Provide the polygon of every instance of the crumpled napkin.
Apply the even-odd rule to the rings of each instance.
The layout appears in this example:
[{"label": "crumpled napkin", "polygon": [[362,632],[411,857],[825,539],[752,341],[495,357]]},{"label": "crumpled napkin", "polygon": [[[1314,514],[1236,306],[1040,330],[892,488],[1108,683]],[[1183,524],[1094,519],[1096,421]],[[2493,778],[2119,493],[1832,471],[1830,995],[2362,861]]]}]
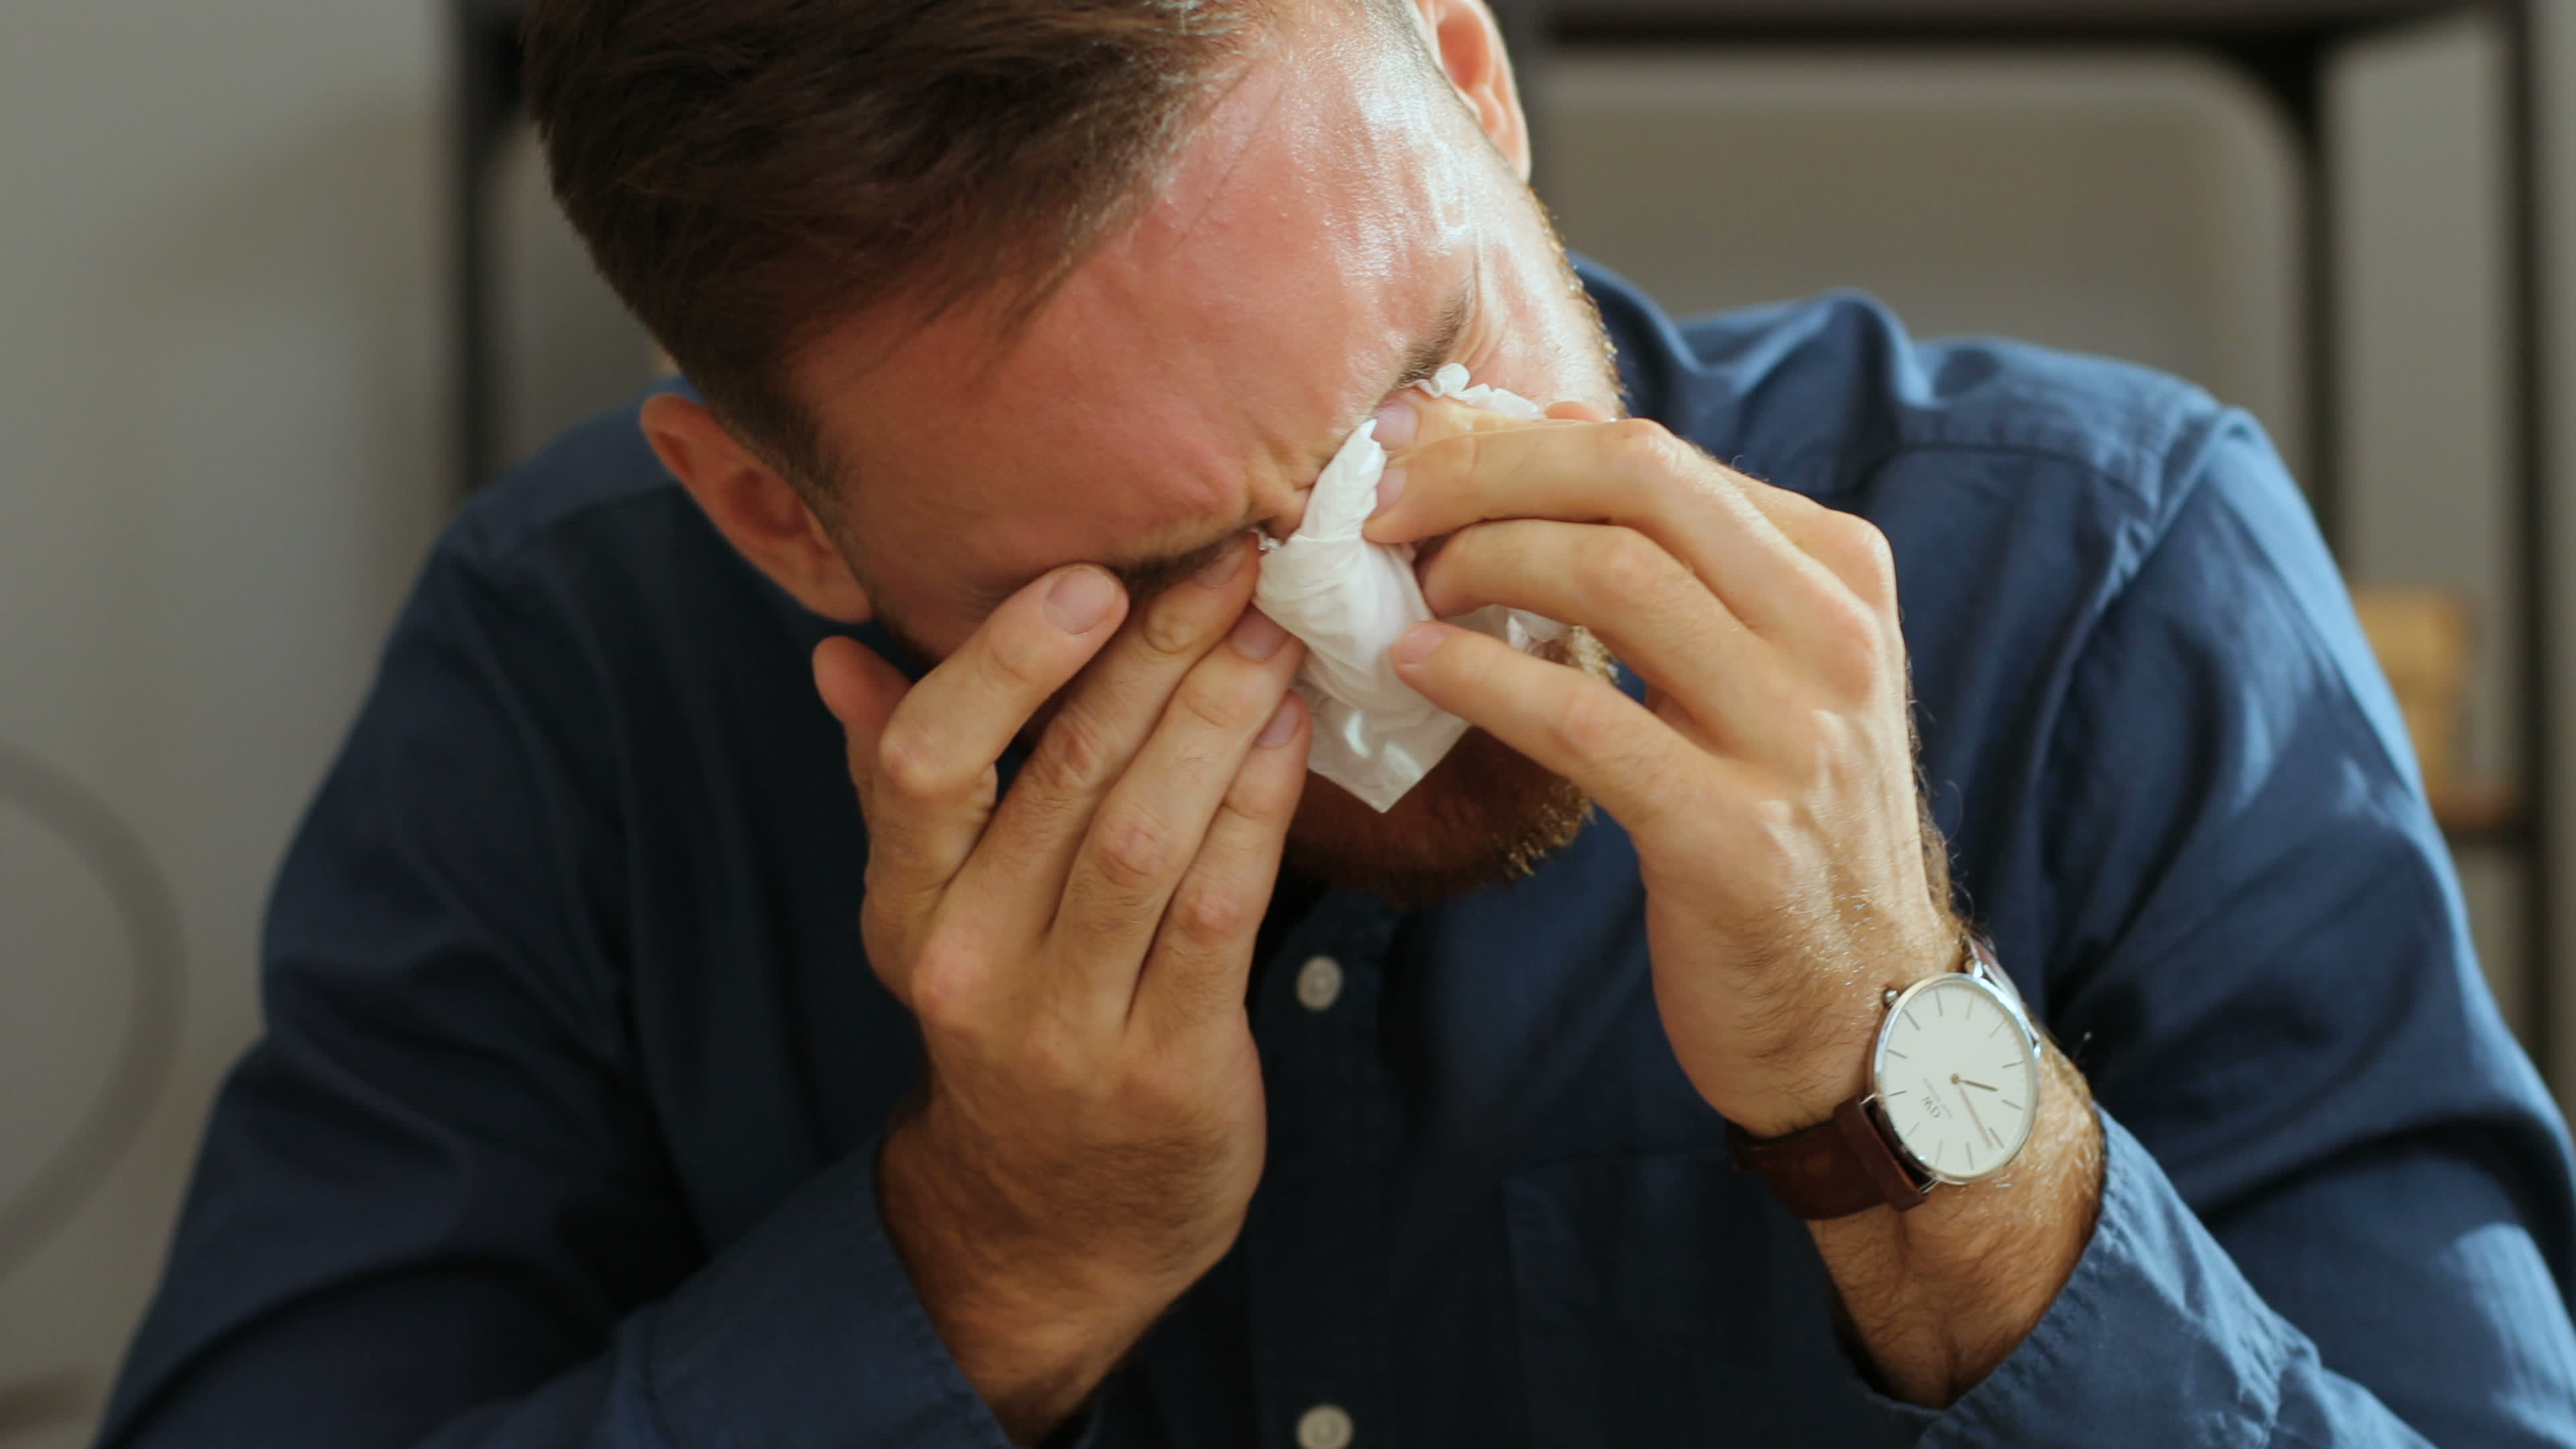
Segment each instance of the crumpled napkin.
[{"label": "crumpled napkin", "polygon": [[[1437,707],[1397,677],[1388,652],[1407,627],[1432,618],[1414,572],[1415,547],[1374,545],[1361,537],[1388,457],[1371,419],[1355,431],[1315,482],[1299,531],[1283,542],[1267,542],[1254,603],[1305,644],[1308,651],[1295,686],[1311,708],[1316,724],[1308,767],[1385,813],[1444,757],[1468,728],[1466,721]],[[1469,385],[1467,369],[1453,362],[1418,387],[1429,394],[1516,418],[1542,417],[1538,405],[1493,385]],[[1492,635],[1522,649],[1563,636],[1565,626],[1540,616],[1496,606],[1448,621]]]}]

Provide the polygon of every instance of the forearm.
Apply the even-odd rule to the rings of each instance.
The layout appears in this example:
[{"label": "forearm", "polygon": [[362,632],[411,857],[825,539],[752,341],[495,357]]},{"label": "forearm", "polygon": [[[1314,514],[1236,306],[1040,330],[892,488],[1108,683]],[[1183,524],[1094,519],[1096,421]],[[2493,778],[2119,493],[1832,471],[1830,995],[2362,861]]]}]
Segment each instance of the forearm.
[{"label": "forearm", "polygon": [[[1005,1435],[937,1341],[876,1211],[877,1143],[855,1147],[701,1262],[661,1298],[609,1318],[598,1270],[631,1287],[659,1258],[677,1265],[692,1245],[655,1242],[614,1196],[548,1197],[561,1178],[488,1154],[450,1177],[406,1176],[405,1159],[366,1134],[343,1131],[349,1113],[280,1113],[273,1074],[221,1103],[210,1135],[256,1168],[202,1179],[173,1255],[168,1281],[132,1352],[102,1444],[133,1449],[222,1444],[397,1444],[425,1449],[672,1449],[679,1445],[804,1443],[815,1425],[831,1425],[840,1442],[960,1449],[1004,1449]],[[367,1167],[355,1180],[267,1150],[267,1142],[328,1143],[332,1162]],[[385,1205],[434,1199],[455,1205],[453,1217],[400,1212]],[[562,1223],[597,1224],[584,1249],[567,1247]],[[244,1270],[243,1240],[258,1244],[256,1278]]]},{"label": "forearm", "polygon": [[1939,1408],[1955,1400],[1999,1365],[2039,1321],[2072,1273],[2093,1231],[2104,1181],[2101,1130],[2081,1075],[2051,1046],[2043,1057],[2047,1083],[2030,1139],[2009,1171],[1998,1180],[1936,1189],[1922,1205],[1902,1214],[1883,1208],[1808,1225],[1839,1294],[1847,1330],[1891,1394],[1910,1402]]}]

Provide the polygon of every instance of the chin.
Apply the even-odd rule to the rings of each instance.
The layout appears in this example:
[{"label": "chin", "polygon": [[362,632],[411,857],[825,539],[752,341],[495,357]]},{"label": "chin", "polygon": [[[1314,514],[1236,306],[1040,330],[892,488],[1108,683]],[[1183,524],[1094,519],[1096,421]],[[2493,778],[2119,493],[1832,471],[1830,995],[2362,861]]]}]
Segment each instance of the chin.
[{"label": "chin", "polygon": [[[1421,906],[1527,876],[1543,861],[1572,842],[1590,818],[1591,803],[1578,787],[1479,729],[1470,729],[1444,759],[1384,815],[1320,776],[1310,776],[1286,843],[1286,867],[1331,886],[1377,895],[1407,906]],[[1606,679],[1613,676],[1608,656],[1587,631],[1576,629],[1567,642],[1544,651],[1547,657]]]}]

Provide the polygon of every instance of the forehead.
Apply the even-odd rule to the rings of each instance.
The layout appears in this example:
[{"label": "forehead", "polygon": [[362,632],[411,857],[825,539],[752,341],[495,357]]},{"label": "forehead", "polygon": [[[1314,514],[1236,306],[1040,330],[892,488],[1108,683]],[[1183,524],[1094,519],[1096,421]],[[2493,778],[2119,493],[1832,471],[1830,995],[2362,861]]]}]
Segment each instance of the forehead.
[{"label": "forehead", "polygon": [[997,350],[986,320],[961,311],[907,338],[891,357],[870,357],[863,324],[816,349],[803,379],[834,451],[854,466],[848,494],[859,549],[882,575],[891,537],[928,531],[973,537],[977,558],[941,559],[938,539],[903,550],[921,562],[1033,573],[1074,558],[1115,558],[1204,541],[1213,526],[1254,523],[1283,494],[1304,486],[1346,432],[1376,404],[1398,359],[1472,272],[1462,169],[1448,160],[1447,96],[1424,80],[1424,62],[1369,24],[1310,22],[1273,33],[1204,117],[1162,189],[1134,222],[1087,259],[1007,348]]}]

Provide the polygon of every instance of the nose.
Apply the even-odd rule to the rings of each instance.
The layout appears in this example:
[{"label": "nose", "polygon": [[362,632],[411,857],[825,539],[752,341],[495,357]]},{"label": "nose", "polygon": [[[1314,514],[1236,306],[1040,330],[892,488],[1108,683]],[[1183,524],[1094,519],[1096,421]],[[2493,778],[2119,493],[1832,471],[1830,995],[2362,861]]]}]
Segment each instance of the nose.
[{"label": "nose", "polygon": [[[1421,421],[1420,413],[1404,394],[1400,393],[1382,404],[1373,416],[1373,438],[1390,453],[1408,446],[1416,440]],[[1285,540],[1301,526],[1315,480],[1309,478],[1300,481],[1293,491],[1280,498],[1276,507],[1264,514],[1263,531],[1273,538]]]}]

